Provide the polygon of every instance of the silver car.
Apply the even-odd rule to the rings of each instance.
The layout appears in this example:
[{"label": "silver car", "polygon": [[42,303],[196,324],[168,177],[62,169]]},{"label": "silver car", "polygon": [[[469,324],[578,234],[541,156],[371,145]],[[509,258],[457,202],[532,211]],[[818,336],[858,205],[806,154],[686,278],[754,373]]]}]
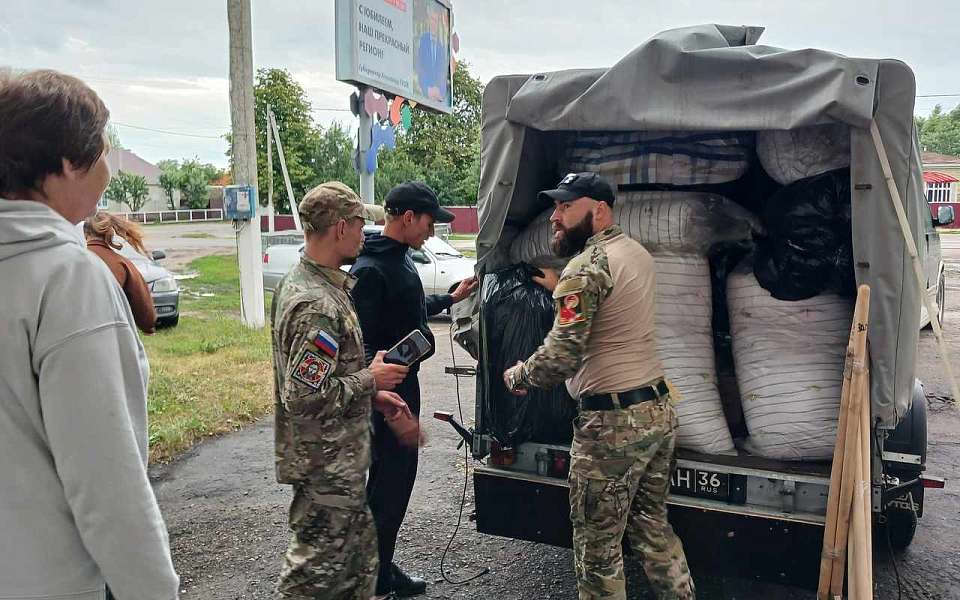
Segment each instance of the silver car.
[{"label": "silver car", "polygon": [[[440,238],[434,236],[428,239],[420,250],[409,249],[409,254],[418,272],[426,294],[451,293],[459,282],[474,275],[475,260],[465,256]],[[295,244],[283,244],[268,246],[263,255],[263,285],[266,290],[273,291],[281,279],[294,265],[298,263],[303,252],[304,243]],[[364,227],[364,234],[382,231],[382,226],[370,225]],[[348,270],[350,266],[345,266],[343,270]]]},{"label": "silver car", "polygon": [[143,277],[151,292],[157,316],[157,327],[171,327],[177,325],[179,321],[179,309],[180,289],[178,283],[172,274],[156,262],[166,257],[162,250],[154,250],[149,258],[137,252],[128,244],[123,242],[122,238],[116,237],[113,240],[122,242],[122,247],[118,252],[134,264]]}]

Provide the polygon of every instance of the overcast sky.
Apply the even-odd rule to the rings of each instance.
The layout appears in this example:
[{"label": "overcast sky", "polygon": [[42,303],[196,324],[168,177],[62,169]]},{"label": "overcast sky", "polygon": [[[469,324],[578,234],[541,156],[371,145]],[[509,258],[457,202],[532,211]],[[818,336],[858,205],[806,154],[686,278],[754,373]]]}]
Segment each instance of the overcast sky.
[{"label": "overcast sky", "polygon": [[[485,83],[495,75],[610,65],[658,30],[701,23],[747,24],[767,27],[760,43],[794,49],[816,47],[858,57],[902,59],[916,72],[918,94],[960,94],[959,0],[588,0],[454,0],[455,28],[461,38],[460,56]],[[195,157],[224,167],[227,163],[222,135],[229,129],[227,16],[225,0],[3,0],[3,15],[0,19],[0,65],[18,68],[53,68],[84,78],[105,99],[124,145],[148,160]],[[344,110],[351,88],[334,80],[333,0],[253,0],[254,67],[282,67],[291,71],[307,92],[320,122],[335,120],[352,123],[353,116]],[[960,103],[960,96],[917,99],[917,114],[927,114],[937,102],[949,109]]]}]

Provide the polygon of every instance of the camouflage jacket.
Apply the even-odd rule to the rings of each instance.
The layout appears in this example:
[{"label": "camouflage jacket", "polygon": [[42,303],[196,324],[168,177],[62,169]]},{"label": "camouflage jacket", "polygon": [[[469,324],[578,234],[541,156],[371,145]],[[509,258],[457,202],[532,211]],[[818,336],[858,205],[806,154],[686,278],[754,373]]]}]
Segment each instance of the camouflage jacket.
[{"label": "camouflage jacket", "polygon": [[346,507],[361,507],[365,502],[365,479],[370,460],[370,413],[376,388],[372,373],[365,366],[362,335],[349,292],[354,282],[353,277],[343,271],[322,266],[306,257],[282,279],[274,296],[271,313],[274,375],[276,468],[278,482],[307,485],[320,503]]},{"label": "camouflage jacket", "polygon": [[521,368],[514,371],[514,386],[548,388],[560,383],[577,373],[583,362],[594,316],[600,305],[612,289],[613,283],[603,242],[624,234],[618,225],[614,225],[590,237],[583,251],[571,259],[563,270],[553,294],[556,306],[556,314],[554,324],[540,348],[524,362]]}]

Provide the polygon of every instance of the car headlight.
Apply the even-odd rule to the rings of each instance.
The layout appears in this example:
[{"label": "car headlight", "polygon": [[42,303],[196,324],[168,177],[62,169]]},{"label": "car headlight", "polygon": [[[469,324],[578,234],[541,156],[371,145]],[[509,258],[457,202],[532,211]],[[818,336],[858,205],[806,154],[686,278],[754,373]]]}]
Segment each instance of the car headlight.
[{"label": "car headlight", "polygon": [[152,291],[159,293],[176,291],[178,287],[176,280],[172,277],[167,277],[155,281],[152,285]]}]

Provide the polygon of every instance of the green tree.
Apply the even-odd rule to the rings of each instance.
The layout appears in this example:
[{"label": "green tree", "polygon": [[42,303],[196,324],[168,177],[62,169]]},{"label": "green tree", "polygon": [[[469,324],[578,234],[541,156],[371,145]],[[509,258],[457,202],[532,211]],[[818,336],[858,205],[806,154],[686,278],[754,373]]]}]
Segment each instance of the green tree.
[{"label": "green tree", "polygon": [[115,174],[114,174],[103,194],[106,199],[112,202],[119,203],[126,203],[127,197],[125,182],[125,173],[121,171]]},{"label": "green tree", "polygon": [[180,189],[182,183],[182,179],[179,162],[175,160],[166,159],[158,162],[157,166],[161,171],[159,178],[159,184],[164,191],[168,202],[168,207],[171,211],[176,209],[174,197],[174,192]]},{"label": "green tree", "polygon": [[173,196],[174,190],[179,190],[181,195],[181,206],[194,209],[205,208],[209,207],[209,194],[208,187],[221,179],[224,175],[224,171],[209,163],[202,163],[196,159],[190,159],[182,161],[167,159],[156,163],[162,172],[159,178],[159,182],[167,197],[168,203],[171,209],[175,209]]},{"label": "green tree", "polygon": [[941,105],[936,105],[929,117],[917,117],[916,122],[921,145],[924,150],[949,155],[960,156],[960,106],[956,107],[948,113],[944,113]]},{"label": "green tree", "polygon": [[149,191],[145,176],[135,175],[130,174],[128,178],[127,184],[127,191],[128,197],[127,204],[133,213],[140,211],[148,199]]},{"label": "green tree", "polygon": [[[396,150],[380,150],[375,181],[375,197],[381,200],[395,184],[410,180],[423,180],[434,188],[444,204],[475,205],[479,181],[481,82],[470,75],[468,64],[460,63],[454,77],[455,105],[452,114],[446,115],[414,108],[412,124],[408,131],[398,131]],[[268,196],[267,158],[266,152],[267,110],[268,104],[274,112],[295,199],[300,198],[312,187],[326,180],[340,180],[358,191],[359,176],[354,165],[355,136],[350,134],[347,127],[338,123],[325,127],[317,125],[311,117],[311,106],[304,90],[287,71],[280,69],[260,69],[257,73],[255,88],[258,182],[260,203],[266,204]],[[276,209],[283,214],[290,209],[279,159],[273,156],[274,198]]]},{"label": "green tree", "polygon": [[[317,162],[316,152],[322,147],[321,133],[315,125],[311,116],[311,105],[303,89],[287,70],[263,68],[257,71],[254,90],[255,102],[255,123],[257,135],[258,196],[262,204],[266,204],[268,183],[266,150],[267,108],[271,108],[276,119],[285,159],[295,198],[301,198],[306,191],[318,183],[316,166]],[[275,198],[275,206],[278,212],[290,212],[279,160],[275,153],[273,160]]]},{"label": "green tree", "polygon": [[[341,181],[357,191],[359,187],[359,174],[354,165],[353,155],[356,142],[355,136],[351,136],[346,127],[337,122],[325,128],[318,126],[315,138],[314,146],[311,151],[309,164],[314,171],[314,180],[308,184],[308,189],[314,185],[327,181]],[[274,165],[277,162],[275,156]]]},{"label": "green tree", "polygon": [[179,178],[181,197],[181,205],[185,204],[190,208],[194,209],[207,208],[209,204],[209,196],[208,185],[220,176],[220,171],[213,165],[201,163],[195,159],[183,161],[179,169]]},{"label": "green tree", "polygon": [[109,200],[127,205],[131,212],[139,212],[146,202],[149,193],[145,177],[122,171],[113,176],[103,195]]},{"label": "green tree", "polygon": [[468,64],[460,62],[453,78],[455,101],[452,113],[444,114],[414,109],[411,128],[398,136],[397,151],[405,155],[422,169],[426,176],[426,183],[435,189],[444,204],[475,205],[479,182],[479,144],[480,138],[482,83],[470,74]]}]

